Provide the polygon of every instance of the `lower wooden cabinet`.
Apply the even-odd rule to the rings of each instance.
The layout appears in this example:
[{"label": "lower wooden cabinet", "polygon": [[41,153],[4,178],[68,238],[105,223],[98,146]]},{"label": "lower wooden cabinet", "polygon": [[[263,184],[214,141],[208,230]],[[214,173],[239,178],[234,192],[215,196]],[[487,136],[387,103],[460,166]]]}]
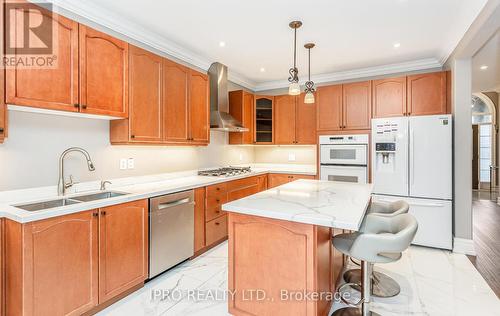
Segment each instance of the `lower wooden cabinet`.
[{"label": "lower wooden cabinet", "polygon": [[79,315],[141,283],[148,277],[148,200],[142,200],[99,209],[72,214],[24,224],[7,220],[5,224],[6,288],[6,315]]},{"label": "lower wooden cabinet", "polygon": [[[6,105],[0,102],[0,143],[4,143],[3,142],[6,137],[7,133],[7,112]],[[0,90],[1,92],[1,87]]]},{"label": "lower wooden cabinet", "polygon": [[141,200],[128,203],[116,205],[100,209],[99,216],[99,303],[102,303],[110,299],[143,282],[148,276],[148,248],[149,243],[148,224],[148,200]]},{"label": "lower wooden cabinet", "polygon": [[267,183],[267,185],[269,189],[278,186],[297,180],[302,179],[315,179],[315,176],[310,175],[288,174],[274,174],[270,173],[272,174],[268,174]]},{"label": "lower wooden cabinet", "polygon": [[210,221],[206,223],[206,240],[207,246],[212,245],[227,238],[227,216],[226,214]]},{"label": "lower wooden cabinet", "polygon": [[194,213],[195,211],[194,220],[194,250],[195,254],[204,248],[206,244],[205,241],[205,187],[195,189],[195,206]]}]

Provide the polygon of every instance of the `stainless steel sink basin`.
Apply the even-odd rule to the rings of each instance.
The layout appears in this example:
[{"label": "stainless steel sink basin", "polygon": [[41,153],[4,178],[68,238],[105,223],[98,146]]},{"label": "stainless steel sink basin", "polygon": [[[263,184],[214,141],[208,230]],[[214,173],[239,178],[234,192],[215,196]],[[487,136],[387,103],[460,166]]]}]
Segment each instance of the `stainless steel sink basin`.
[{"label": "stainless steel sink basin", "polygon": [[57,200],[52,200],[20,205],[16,205],[15,207],[23,209],[30,212],[44,210],[59,207],[75,204],[79,203],[81,202],[73,199],[55,199]]},{"label": "stainless steel sink basin", "polygon": [[102,192],[85,195],[79,196],[71,197],[72,200],[75,200],[81,202],[86,202],[104,199],[116,197],[126,195],[127,193],[109,191],[107,192]]}]

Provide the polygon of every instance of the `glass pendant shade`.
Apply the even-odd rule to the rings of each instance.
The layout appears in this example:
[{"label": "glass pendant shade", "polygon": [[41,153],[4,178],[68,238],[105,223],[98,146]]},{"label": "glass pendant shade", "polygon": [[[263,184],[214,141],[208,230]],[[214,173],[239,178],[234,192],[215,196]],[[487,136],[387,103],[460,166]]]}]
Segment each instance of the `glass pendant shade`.
[{"label": "glass pendant shade", "polygon": [[309,92],[306,92],[304,99],[304,103],[307,104],[311,104],[315,103],[315,100],[314,93],[310,92],[312,91],[307,91]]},{"label": "glass pendant shade", "polygon": [[289,86],[289,95],[299,95],[300,93],[300,86],[298,82],[291,82]]}]

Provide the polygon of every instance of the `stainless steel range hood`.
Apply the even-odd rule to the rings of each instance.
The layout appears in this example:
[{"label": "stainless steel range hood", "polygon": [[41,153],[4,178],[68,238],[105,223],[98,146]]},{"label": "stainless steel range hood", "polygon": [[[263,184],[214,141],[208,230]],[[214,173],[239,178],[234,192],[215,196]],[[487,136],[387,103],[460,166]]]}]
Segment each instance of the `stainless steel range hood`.
[{"label": "stainless steel range hood", "polygon": [[227,78],[227,67],[224,65],[216,62],[211,65],[208,72],[210,84],[210,128],[213,130],[218,130],[232,132],[244,132],[249,131],[239,121],[232,117],[229,113]]}]

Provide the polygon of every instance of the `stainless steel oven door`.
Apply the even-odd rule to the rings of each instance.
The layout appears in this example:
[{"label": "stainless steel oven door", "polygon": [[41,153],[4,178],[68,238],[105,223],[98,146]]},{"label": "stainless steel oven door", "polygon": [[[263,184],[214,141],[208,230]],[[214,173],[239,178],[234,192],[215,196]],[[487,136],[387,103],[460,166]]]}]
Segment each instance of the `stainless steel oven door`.
[{"label": "stainless steel oven door", "polygon": [[367,166],[326,166],[322,165],[320,168],[320,180],[336,181],[345,182],[358,183],[367,184]]},{"label": "stainless steel oven door", "polygon": [[336,164],[359,165],[367,165],[367,145],[362,144],[358,144],[354,145],[320,145],[320,164]]}]

